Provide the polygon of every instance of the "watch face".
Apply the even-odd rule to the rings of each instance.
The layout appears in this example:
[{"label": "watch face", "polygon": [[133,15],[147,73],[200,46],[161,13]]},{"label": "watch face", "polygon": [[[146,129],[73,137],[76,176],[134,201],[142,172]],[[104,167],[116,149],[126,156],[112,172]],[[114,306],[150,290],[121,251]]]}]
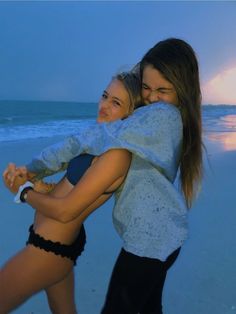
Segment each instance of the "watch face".
[{"label": "watch face", "polygon": [[21,202],[26,202],[27,196],[27,194],[29,190],[33,190],[33,187],[31,186],[27,186],[29,187],[25,187],[22,191],[20,197]]},{"label": "watch face", "polygon": [[26,202],[27,196],[27,192],[29,191],[26,191],[23,196],[23,197]]},{"label": "watch face", "polygon": [[26,202],[27,197],[27,193],[29,190],[33,190],[34,185],[33,184],[32,182],[28,181],[26,183],[20,186],[18,191],[14,198],[15,203],[22,203]]}]

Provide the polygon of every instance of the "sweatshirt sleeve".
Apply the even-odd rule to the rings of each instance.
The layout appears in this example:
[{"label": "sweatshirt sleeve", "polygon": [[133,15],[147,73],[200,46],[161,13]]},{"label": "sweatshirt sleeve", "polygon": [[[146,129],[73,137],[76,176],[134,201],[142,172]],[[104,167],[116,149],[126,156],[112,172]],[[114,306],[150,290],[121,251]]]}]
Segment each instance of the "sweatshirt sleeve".
[{"label": "sweatshirt sleeve", "polygon": [[177,108],[172,105],[164,103],[156,103],[138,109],[130,116],[124,120],[120,120],[108,123],[97,123],[93,121],[82,121],[76,134],[68,137],[63,141],[47,147],[27,165],[27,170],[37,173],[38,178],[44,177],[65,169],[68,162],[81,153],[88,153],[94,155],[100,155],[106,151],[112,149],[126,149],[142,158],[147,160],[168,176],[172,176],[170,166],[170,160],[174,160],[178,162],[180,151],[180,144],[182,140],[182,123],[180,114]]}]

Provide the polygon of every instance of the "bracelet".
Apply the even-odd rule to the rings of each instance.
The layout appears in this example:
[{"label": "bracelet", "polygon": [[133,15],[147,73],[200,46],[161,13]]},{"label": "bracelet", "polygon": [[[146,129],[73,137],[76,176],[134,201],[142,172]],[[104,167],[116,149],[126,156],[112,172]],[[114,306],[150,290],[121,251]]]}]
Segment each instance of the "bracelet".
[{"label": "bracelet", "polygon": [[27,193],[29,190],[33,190],[34,185],[33,184],[32,182],[28,181],[27,182],[20,186],[18,191],[14,198],[14,202],[17,203],[25,203],[27,198]]},{"label": "bracelet", "polygon": [[25,203],[27,199],[27,193],[29,190],[33,190],[33,187],[29,186],[27,187],[25,187],[22,191],[20,195],[20,201],[23,203]]}]

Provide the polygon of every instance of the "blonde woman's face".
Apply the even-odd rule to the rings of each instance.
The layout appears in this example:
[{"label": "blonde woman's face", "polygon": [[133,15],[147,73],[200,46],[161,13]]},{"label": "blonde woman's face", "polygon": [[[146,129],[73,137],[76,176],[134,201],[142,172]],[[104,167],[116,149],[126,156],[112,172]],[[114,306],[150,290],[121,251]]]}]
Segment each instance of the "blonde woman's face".
[{"label": "blonde woman's face", "polygon": [[178,105],[178,99],[176,91],[173,85],[163,77],[163,75],[151,65],[146,65],[143,71],[142,88],[142,97],[143,101],[146,105],[149,104],[162,101],[176,105]]},{"label": "blonde woman's face", "polygon": [[104,91],[99,102],[99,104],[97,122],[110,122],[127,117],[129,113],[130,103],[129,95],[126,89],[123,84],[123,83],[116,79],[113,79],[108,86]]}]

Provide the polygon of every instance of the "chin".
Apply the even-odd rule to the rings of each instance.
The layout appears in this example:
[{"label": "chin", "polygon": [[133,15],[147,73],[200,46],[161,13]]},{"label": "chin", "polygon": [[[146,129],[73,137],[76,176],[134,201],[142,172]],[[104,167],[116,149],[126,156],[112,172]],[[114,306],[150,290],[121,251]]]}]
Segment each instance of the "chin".
[{"label": "chin", "polygon": [[108,121],[106,120],[108,119],[104,118],[99,117],[99,119],[98,117],[96,121],[99,123],[106,122]]},{"label": "chin", "polygon": [[151,103],[149,101],[144,99],[143,102],[144,105],[147,105]]}]

